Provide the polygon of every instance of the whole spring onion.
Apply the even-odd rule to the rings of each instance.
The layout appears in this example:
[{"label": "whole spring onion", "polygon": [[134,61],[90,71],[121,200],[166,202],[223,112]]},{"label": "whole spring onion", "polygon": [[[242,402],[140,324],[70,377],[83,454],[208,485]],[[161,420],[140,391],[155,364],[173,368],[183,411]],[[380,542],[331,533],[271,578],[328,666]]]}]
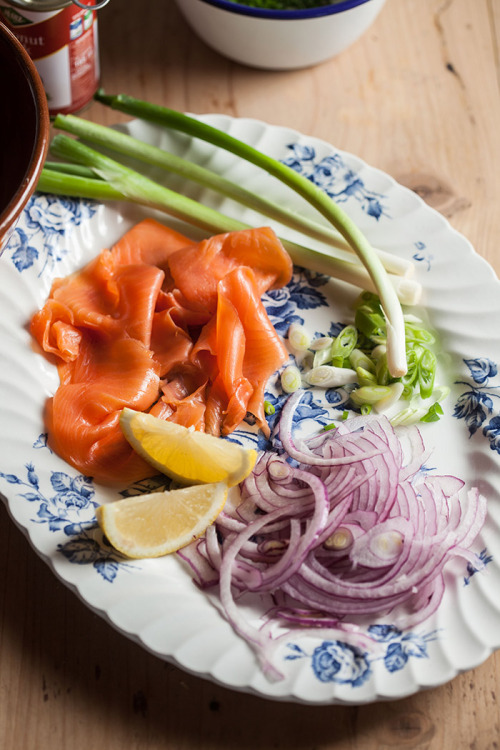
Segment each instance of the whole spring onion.
[{"label": "whole spring onion", "polygon": [[[122,155],[165,170],[196,182],[287,226],[328,244],[329,248],[333,247],[337,248],[336,252],[342,260],[352,261],[352,249],[339,234],[326,225],[321,224],[245,188],[204,167],[112,128],[90,122],[72,115],[57,115],[54,121],[54,126],[79,137],[88,143],[106,148]],[[388,272],[406,277],[412,276],[414,270],[414,263],[389,253],[375,249]],[[70,171],[70,165],[63,165],[63,171]],[[51,169],[59,168],[52,162]]]},{"label": "whole spring onion", "polygon": [[[227,216],[196,201],[178,193],[148,178],[144,175],[68,136],[57,134],[51,144],[51,153],[63,159],[73,160],[80,169],[71,175],[67,164],[63,170],[46,168],[42,172],[36,187],[39,192],[100,200],[126,200],[164,212],[181,220],[213,233],[221,233],[248,228],[247,224]],[[350,261],[282,239],[283,243],[294,263],[368,290],[374,290],[374,284],[367,271],[361,264]],[[390,274],[387,278],[397,297],[404,304],[414,304],[420,295],[420,286],[415,281]],[[92,170],[96,178],[82,176],[81,167]]]},{"label": "whole spring onion", "polygon": [[[204,538],[181,550],[179,556],[188,563],[199,586],[218,591],[223,612],[235,631],[254,649],[265,673],[272,680],[282,676],[274,661],[276,648],[306,633],[319,638],[335,639],[368,650],[375,645],[361,627],[382,617],[401,629],[412,628],[427,619],[439,606],[444,592],[444,572],[448,562],[458,557],[477,566],[479,560],[471,548],[486,518],[486,501],[475,488],[467,491],[467,502],[460,496],[465,484],[457,477],[435,475],[421,470],[428,456],[419,431],[413,428],[408,456],[387,418],[358,417],[341,422],[335,429],[304,437],[294,434],[292,427],[303,393],[299,391],[288,398],[279,421],[280,451],[263,453],[251,475],[243,482],[240,505],[225,508]],[[262,595],[262,621],[254,625],[245,614],[246,595]]]},{"label": "whole spring onion", "polygon": [[406,373],[406,358],[404,340],[404,323],[400,302],[393,286],[389,281],[382,263],[366,238],[356,225],[340,207],[334,203],[328,195],[312,182],[286,165],[228,134],[183,113],[123,95],[111,96],[101,91],[96,94],[97,100],[113,108],[126,113],[187,134],[193,137],[198,138],[231,152],[261,168],[290,187],[312,205],[342,236],[359,257],[366,269],[374,285],[380,299],[387,326],[388,364],[391,374],[395,377],[400,377]]}]

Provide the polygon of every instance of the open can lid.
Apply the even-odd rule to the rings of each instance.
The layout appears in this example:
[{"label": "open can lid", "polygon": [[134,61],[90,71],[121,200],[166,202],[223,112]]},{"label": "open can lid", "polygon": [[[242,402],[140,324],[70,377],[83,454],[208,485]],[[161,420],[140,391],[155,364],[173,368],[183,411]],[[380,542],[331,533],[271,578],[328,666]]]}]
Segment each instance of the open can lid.
[{"label": "open can lid", "polygon": [[10,4],[19,8],[26,10],[38,11],[45,12],[54,10],[58,10],[73,4],[83,9],[98,10],[106,5],[110,0],[8,0]]}]

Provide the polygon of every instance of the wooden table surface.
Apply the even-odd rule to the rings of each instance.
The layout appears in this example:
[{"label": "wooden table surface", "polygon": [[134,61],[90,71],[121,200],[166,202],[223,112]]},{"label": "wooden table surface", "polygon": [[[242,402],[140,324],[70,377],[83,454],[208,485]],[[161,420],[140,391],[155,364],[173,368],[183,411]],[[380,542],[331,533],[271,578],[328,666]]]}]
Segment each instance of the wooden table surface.
[{"label": "wooden table surface", "polygon": [[[194,37],[171,0],[113,0],[100,13],[102,84],[109,93],[124,92],[194,113],[218,112],[260,119],[319,137],[356,154],[418,192],[472,242],[478,251],[500,272],[500,197],[499,80],[500,0],[389,0],[373,27],[354,45],[337,58],[311,69],[289,72],[256,71],[225,60]],[[185,673],[145,652],[95,615],[55,578],[11,521],[0,502],[0,749],[5,750],[160,750],[205,750],[209,748],[285,750],[395,750],[412,748],[494,750],[500,747],[500,654],[492,655],[483,665],[441,687],[398,701],[358,707],[311,707],[273,702],[231,691]],[[128,118],[95,104],[86,110],[85,117],[108,124]]]}]

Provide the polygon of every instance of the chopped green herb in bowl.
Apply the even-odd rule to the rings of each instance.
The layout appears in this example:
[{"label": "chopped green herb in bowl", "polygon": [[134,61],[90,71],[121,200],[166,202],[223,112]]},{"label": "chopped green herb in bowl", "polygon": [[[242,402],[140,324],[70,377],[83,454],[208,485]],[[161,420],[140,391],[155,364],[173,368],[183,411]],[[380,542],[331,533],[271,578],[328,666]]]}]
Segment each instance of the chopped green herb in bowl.
[{"label": "chopped green herb in bowl", "polygon": [[272,10],[301,10],[336,4],[343,0],[228,0],[231,2],[246,6]]}]

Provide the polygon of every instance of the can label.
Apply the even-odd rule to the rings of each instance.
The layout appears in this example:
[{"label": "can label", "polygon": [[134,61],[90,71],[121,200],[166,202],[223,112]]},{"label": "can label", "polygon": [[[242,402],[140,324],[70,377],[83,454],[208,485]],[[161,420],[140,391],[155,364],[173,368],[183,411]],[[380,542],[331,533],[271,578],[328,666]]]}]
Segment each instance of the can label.
[{"label": "can label", "polygon": [[91,101],[98,85],[100,72],[99,68],[97,14],[92,8],[82,9],[72,4],[54,11],[42,12],[20,9],[0,1],[0,18],[18,38],[34,62],[43,83],[47,96],[50,114],[78,112]]}]

